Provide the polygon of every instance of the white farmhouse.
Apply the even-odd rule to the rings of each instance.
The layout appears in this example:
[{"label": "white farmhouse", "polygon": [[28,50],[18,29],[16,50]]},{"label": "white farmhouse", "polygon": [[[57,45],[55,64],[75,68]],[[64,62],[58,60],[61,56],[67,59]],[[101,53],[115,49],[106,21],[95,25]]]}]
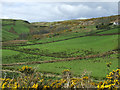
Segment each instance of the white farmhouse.
[{"label": "white farmhouse", "polygon": [[119,23],[118,22],[114,22],[113,25],[119,25]]}]

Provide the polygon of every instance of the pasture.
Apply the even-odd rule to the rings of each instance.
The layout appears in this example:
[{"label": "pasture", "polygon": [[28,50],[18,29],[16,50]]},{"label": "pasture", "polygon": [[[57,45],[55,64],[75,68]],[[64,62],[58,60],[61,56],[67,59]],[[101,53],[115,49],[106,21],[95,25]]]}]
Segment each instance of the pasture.
[{"label": "pasture", "polygon": [[[45,37],[40,39],[34,40],[35,39],[26,40],[26,43],[11,44],[11,46],[3,46],[2,53],[2,64],[10,64],[35,62],[39,62],[40,61],[44,63],[38,64],[38,63],[33,64],[29,64],[27,65],[32,67],[38,72],[56,75],[61,75],[62,70],[69,69],[73,74],[73,76],[78,77],[85,71],[87,72],[91,72],[89,76],[95,80],[101,80],[105,79],[105,76],[111,71],[118,68],[118,58],[117,54],[118,44],[118,35],[114,33],[118,33],[118,27],[112,28],[109,30],[101,29],[103,30],[97,30],[94,24],[90,26],[86,26],[86,28],[84,29],[76,28],[71,31],[64,30],[62,30],[66,32],[57,34],[59,35],[51,35],[51,37]],[[3,28],[3,36],[4,40],[12,40],[19,37],[17,36],[23,32],[25,33],[29,33],[30,28],[30,25],[22,21],[16,21],[14,26],[13,23],[7,23],[11,25],[5,25]],[[3,66],[2,68],[5,70],[14,70],[18,71],[21,67],[25,66],[23,65],[16,65],[14,66]],[[91,55],[101,55],[104,53],[108,52],[112,52],[112,51],[116,52],[116,53],[104,55],[100,57],[86,58],[81,59],[77,59],[77,57],[88,57]],[[60,59],[64,60],[59,62],[45,63],[44,62],[54,60],[62,60]],[[14,27],[14,34],[8,31],[12,28],[10,27]],[[108,71],[106,63],[111,63],[111,66],[109,67],[109,71]],[[73,59],[71,58],[76,58],[75,60],[67,61],[65,60],[70,59]],[[99,35],[103,34],[102,35],[102,36]],[[18,28],[21,27],[20,29]]]}]

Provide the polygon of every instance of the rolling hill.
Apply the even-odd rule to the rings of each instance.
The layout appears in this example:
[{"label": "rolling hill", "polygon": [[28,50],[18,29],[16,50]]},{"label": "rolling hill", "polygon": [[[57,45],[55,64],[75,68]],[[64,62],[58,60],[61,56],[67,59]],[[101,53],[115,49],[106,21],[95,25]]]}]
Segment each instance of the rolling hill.
[{"label": "rolling hill", "polygon": [[38,22],[30,23],[26,21],[22,20],[17,20],[7,19],[3,20],[2,28],[3,40],[3,45],[2,49],[3,57],[3,69],[8,69],[17,70],[24,65],[27,65],[36,68],[36,71],[50,73],[55,74],[59,74],[65,69],[70,69],[72,73],[73,72],[75,76],[79,76],[84,70],[91,71],[92,73],[90,76],[97,80],[100,79],[104,79],[107,73],[106,64],[107,63],[111,62],[112,64],[110,68],[110,71],[117,68],[118,62],[118,58],[117,53],[119,49],[118,43],[119,37],[118,39],[119,31],[119,25],[113,25],[113,21],[114,23],[118,18],[117,14],[114,16],[96,18],[81,20],[72,20],[56,22]]},{"label": "rolling hill", "polygon": [[39,40],[47,37],[52,38],[50,37],[55,37],[62,36],[67,34],[68,36],[71,32],[74,33],[82,33],[91,32],[96,30],[96,25],[98,25],[102,23],[108,24],[117,20],[118,16],[117,15],[113,16],[105,17],[95,18],[80,20],[71,20],[56,22],[39,22],[29,23],[28,21],[22,20],[6,19],[2,19],[2,32],[3,36],[2,37],[2,41],[17,40]]}]

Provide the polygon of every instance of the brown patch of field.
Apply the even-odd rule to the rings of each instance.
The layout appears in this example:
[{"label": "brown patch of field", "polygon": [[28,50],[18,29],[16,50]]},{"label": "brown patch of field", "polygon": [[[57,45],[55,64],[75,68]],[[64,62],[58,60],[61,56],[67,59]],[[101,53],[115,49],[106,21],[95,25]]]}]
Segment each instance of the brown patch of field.
[{"label": "brown patch of field", "polygon": [[6,45],[17,44],[24,44],[29,40],[12,40],[10,41],[2,42],[2,45]]},{"label": "brown patch of field", "polygon": [[13,29],[15,28],[11,27],[12,28],[8,31],[15,34],[17,34],[17,32]]}]

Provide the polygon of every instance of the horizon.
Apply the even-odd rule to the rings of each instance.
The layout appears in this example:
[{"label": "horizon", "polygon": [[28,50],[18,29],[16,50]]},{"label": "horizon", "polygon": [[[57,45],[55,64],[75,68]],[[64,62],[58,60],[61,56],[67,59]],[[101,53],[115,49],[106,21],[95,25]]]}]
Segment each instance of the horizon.
[{"label": "horizon", "polygon": [[[64,21],[70,21],[70,20],[86,20],[86,19],[92,19],[92,18],[84,18],[84,19],[69,19],[69,20],[61,20],[61,21],[49,21],[49,22],[62,22],[62,21],[64,22]],[[27,21],[27,20],[24,19],[14,19],[14,18],[9,18],[9,19],[6,19],[4,18],[5,20],[8,20],[11,19],[11,20],[23,20],[23,21]],[[117,16],[118,15],[102,16],[103,17]],[[37,22],[30,22],[30,23],[37,23]],[[101,18],[101,17],[95,17],[95,18]],[[1,19],[3,20],[3,18],[0,18]],[[47,22],[47,21],[44,21],[44,22]],[[93,17],[94,18],[94,17]],[[29,21],[28,21],[29,22]]]},{"label": "horizon", "polygon": [[0,18],[5,19],[10,19],[25,20],[31,22],[53,22],[69,20],[83,19],[87,19],[94,18],[110,16],[114,15],[118,15],[118,3],[116,2],[83,2],[50,2],[38,2],[40,3],[35,2],[31,3],[32,2],[3,2],[2,5],[2,15],[1,13]]}]

